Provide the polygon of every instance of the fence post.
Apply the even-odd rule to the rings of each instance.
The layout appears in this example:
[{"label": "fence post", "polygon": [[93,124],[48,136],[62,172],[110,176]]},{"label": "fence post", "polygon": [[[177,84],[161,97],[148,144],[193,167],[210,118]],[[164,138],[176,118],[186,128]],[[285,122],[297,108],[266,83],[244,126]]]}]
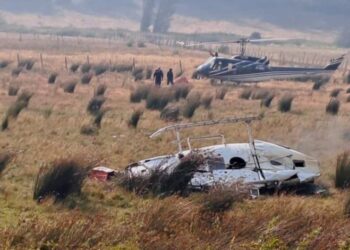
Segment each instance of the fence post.
[{"label": "fence post", "polygon": [[66,55],[65,57],[65,67],[67,71],[68,69],[68,63]]},{"label": "fence post", "polygon": [[17,66],[20,66],[20,56],[18,52],[17,55]]},{"label": "fence post", "polygon": [[90,59],[88,54],[87,57],[87,64],[90,65]]},{"label": "fence post", "polygon": [[44,67],[44,65],[42,53],[40,53],[40,57],[41,67],[42,70]]},{"label": "fence post", "polygon": [[181,74],[182,76],[183,72],[182,62],[180,59],[179,64]]}]

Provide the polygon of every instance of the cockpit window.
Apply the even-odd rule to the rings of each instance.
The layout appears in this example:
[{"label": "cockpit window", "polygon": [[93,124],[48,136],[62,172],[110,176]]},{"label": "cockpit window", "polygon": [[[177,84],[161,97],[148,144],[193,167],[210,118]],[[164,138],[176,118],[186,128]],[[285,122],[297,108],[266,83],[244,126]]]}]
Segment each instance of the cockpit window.
[{"label": "cockpit window", "polygon": [[232,159],[231,157],[229,164],[228,169],[241,169],[245,168],[247,164],[245,160],[239,157],[233,157]]}]

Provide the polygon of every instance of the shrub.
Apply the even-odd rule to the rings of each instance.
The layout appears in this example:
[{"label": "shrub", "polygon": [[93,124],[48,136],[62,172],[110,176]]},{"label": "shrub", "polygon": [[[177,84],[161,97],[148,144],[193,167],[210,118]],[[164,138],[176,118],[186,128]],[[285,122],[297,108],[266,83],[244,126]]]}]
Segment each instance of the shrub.
[{"label": "shrub", "polygon": [[18,67],[25,68],[25,69],[30,71],[30,69],[31,71],[35,63],[35,61],[31,59],[24,59],[26,60],[22,60],[18,65]]},{"label": "shrub", "polygon": [[270,92],[268,90],[262,89],[257,89],[254,91],[253,92],[251,96],[251,99],[256,100],[262,100],[266,98],[270,95]]},{"label": "shrub", "polygon": [[76,81],[72,81],[68,82],[63,85],[63,89],[65,93],[74,93],[75,91],[75,90],[77,83]]},{"label": "shrub", "polygon": [[76,194],[80,194],[84,181],[91,167],[92,166],[80,159],[61,159],[52,163],[50,167],[41,168],[35,181],[33,199],[39,201],[43,199],[48,196],[53,196],[55,199],[57,201],[65,199],[68,195],[76,193]]},{"label": "shrub", "polygon": [[212,102],[213,100],[213,96],[209,95],[206,95],[202,97],[201,100],[201,105],[206,109],[210,109],[211,107]]},{"label": "shrub", "polygon": [[0,69],[3,69],[7,67],[10,63],[10,61],[5,61],[7,60],[3,61],[0,61]]},{"label": "shrub", "polygon": [[96,76],[102,75],[103,74],[108,71],[109,67],[108,65],[102,64],[97,64],[99,65],[95,65],[93,68],[94,71]]},{"label": "shrub", "polygon": [[248,88],[246,89],[245,89],[240,93],[239,98],[242,99],[249,100],[251,98],[253,90],[249,88]]},{"label": "shrub", "polygon": [[82,65],[81,68],[81,72],[84,74],[89,73],[91,69],[91,64],[87,63],[86,63]]},{"label": "shrub", "polygon": [[201,203],[202,203],[202,208],[200,209],[204,212],[211,213],[221,213],[231,209],[236,202],[241,202],[247,194],[239,191],[234,187],[227,187],[222,186],[218,187],[215,187],[210,190],[208,194],[204,195],[203,195]]},{"label": "shrub", "polygon": [[192,118],[195,113],[196,109],[200,106],[201,102],[200,103],[201,95],[198,93],[197,93],[190,95],[186,100],[186,102],[183,108],[183,109],[182,113],[185,118]]},{"label": "shrub", "polygon": [[178,120],[180,113],[180,108],[177,106],[169,105],[161,111],[160,118],[165,121],[170,122],[174,122],[178,121]]},{"label": "shrub", "polygon": [[320,78],[316,78],[314,81],[313,90],[320,90],[322,86],[323,86],[329,82],[329,78],[323,77],[318,77]]},{"label": "shrub", "polygon": [[270,107],[273,100],[275,96],[274,94],[269,94],[269,95],[265,97],[265,98],[261,100],[261,107],[265,107],[268,108]]},{"label": "shrub", "polygon": [[331,97],[335,98],[339,96],[340,92],[344,90],[338,88],[337,89],[333,89],[330,94],[330,98]]},{"label": "shrub", "polygon": [[216,99],[220,100],[224,100],[226,95],[228,91],[228,88],[224,87],[217,89],[216,92]]},{"label": "shrub", "polygon": [[10,162],[11,156],[9,153],[0,153],[0,174],[5,170],[9,162]]},{"label": "shrub", "polygon": [[337,115],[339,111],[340,107],[340,101],[335,98],[332,98],[328,104],[327,103],[326,109],[326,113],[333,115]]},{"label": "shrub", "polygon": [[348,88],[346,92],[348,94],[350,94],[350,88]]},{"label": "shrub", "polygon": [[14,77],[18,77],[22,71],[23,69],[20,67],[16,67],[18,68],[14,68],[11,73],[12,76]]},{"label": "shrub", "polygon": [[48,82],[50,84],[54,84],[56,81],[58,74],[56,73],[52,73],[49,75]]},{"label": "shrub", "polygon": [[347,97],[346,102],[350,103],[350,95],[348,96]]},{"label": "shrub", "polygon": [[93,125],[87,124],[88,125],[83,125],[80,130],[80,134],[90,136],[99,134],[98,133],[98,129],[97,127]]},{"label": "shrub", "polygon": [[189,85],[181,84],[176,86],[175,85],[174,92],[174,97],[176,101],[179,101],[181,99],[186,99],[191,90],[191,86]]},{"label": "shrub", "polygon": [[93,77],[93,74],[87,73],[86,73],[82,76],[81,81],[81,83],[84,84],[89,84],[91,81]]},{"label": "shrub", "polygon": [[106,100],[106,98],[102,96],[94,96],[89,102],[87,107],[87,111],[91,114],[97,114],[101,109]]},{"label": "shrub", "polygon": [[144,75],[143,74],[144,69],[142,68],[135,68],[132,73],[133,76],[135,81],[139,81],[143,79]]},{"label": "shrub", "polygon": [[153,91],[151,86],[145,85],[139,85],[136,89],[131,92],[130,98],[130,102],[134,103],[138,103],[142,101],[142,100],[146,100],[150,92]]},{"label": "shrub", "polygon": [[345,152],[337,157],[336,173],[335,178],[335,187],[338,188],[342,189],[349,188],[350,186],[350,154],[349,152]]},{"label": "shrub", "polygon": [[147,109],[156,110],[163,110],[168,104],[170,102],[173,100],[173,96],[171,92],[167,89],[152,88],[147,97],[146,102],[146,107]]},{"label": "shrub", "polygon": [[70,71],[74,73],[77,72],[78,68],[79,70],[80,64],[78,63],[74,63],[76,64],[72,64],[70,67]]},{"label": "shrub", "polygon": [[17,96],[18,92],[20,88],[18,85],[10,85],[8,91],[8,95],[11,96]]},{"label": "shrub", "polygon": [[284,95],[280,100],[278,104],[278,110],[283,113],[289,112],[290,111],[292,107],[292,103],[294,99],[294,96],[288,95],[289,94],[285,95]]},{"label": "shrub", "polygon": [[100,86],[99,84],[95,90],[94,96],[104,96],[105,93],[107,89],[107,86],[104,84],[100,84]]},{"label": "shrub", "polygon": [[135,110],[131,115],[130,119],[128,121],[128,126],[130,127],[137,128],[139,122],[143,114],[143,111],[141,110]]}]

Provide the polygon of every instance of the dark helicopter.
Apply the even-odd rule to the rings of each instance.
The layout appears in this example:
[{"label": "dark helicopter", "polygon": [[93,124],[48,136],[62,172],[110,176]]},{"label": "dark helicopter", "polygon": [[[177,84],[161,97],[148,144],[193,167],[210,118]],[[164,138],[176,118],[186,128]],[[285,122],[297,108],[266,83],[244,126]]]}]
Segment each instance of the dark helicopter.
[{"label": "dark helicopter", "polygon": [[[247,43],[256,43],[276,41],[280,41],[282,39],[244,39],[246,38],[235,41],[220,42],[225,44],[234,43],[240,44],[240,55],[237,55],[230,58],[220,57],[218,53],[212,54],[212,57],[210,58],[196,69],[196,74],[200,77],[223,81],[226,81],[238,83],[251,82],[258,82],[270,80],[274,80],[295,79],[304,77],[308,77],[312,78],[322,76],[329,77],[337,70],[344,60],[344,55],[336,59],[331,60],[327,66],[323,68],[290,67],[278,67],[270,66],[270,60],[266,57],[260,58],[245,55]],[[211,43],[203,43],[188,45],[179,43],[179,44],[188,47],[192,47]]]}]

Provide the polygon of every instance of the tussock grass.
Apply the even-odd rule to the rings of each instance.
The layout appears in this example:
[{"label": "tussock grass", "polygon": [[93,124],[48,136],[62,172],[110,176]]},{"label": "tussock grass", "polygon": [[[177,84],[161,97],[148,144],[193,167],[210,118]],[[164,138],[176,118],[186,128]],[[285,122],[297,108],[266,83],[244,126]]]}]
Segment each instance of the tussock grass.
[{"label": "tussock grass", "polygon": [[49,196],[54,197],[56,201],[63,200],[70,194],[80,194],[84,181],[87,176],[88,172],[92,167],[92,164],[87,162],[82,159],[76,158],[71,159],[60,159],[55,161],[48,167],[41,168],[37,176],[35,181],[34,188],[33,199],[39,201]]},{"label": "tussock grass", "polygon": [[32,99],[33,94],[27,91],[23,91],[17,98],[16,102],[11,105],[8,109],[2,122],[1,126],[1,130],[3,131],[7,129],[9,124],[9,121],[12,119],[16,119],[23,109],[27,108],[29,104],[31,97]]},{"label": "tussock grass", "polygon": [[349,218],[350,218],[350,195],[348,194],[344,203],[344,215]]},{"label": "tussock grass", "polygon": [[342,189],[349,188],[350,186],[350,153],[348,152],[344,152],[344,153],[338,156],[337,159],[336,168],[335,183],[335,187],[338,188]]},{"label": "tussock grass", "polygon": [[272,102],[275,97],[275,95],[271,93],[269,93],[269,95],[265,97],[265,98],[261,100],[261,107],[271,108],[270,107]]},{"label": "tussock grass", "polygon": [[110,69],[111,72],[123,73],[127,72],[131,72],[133,70],[133,66],[129,64],[117,64],[113,65]]},{"label": "tussock grass", "polygon": [[145,79],[148,80],[152,79],[153,71],[153,69],[149,67],[147,67],[146,70],[145,75]]},{"label": "tussock grass", "polygon": [[140,48],[146,48],[146,46],[145,42],[140,41],[138,42],[137,43],[137,47]]},{"label": "tussock grass", "polygon": [[32,70],[33,66],[34,68],[35,62],[35,61],[31,59],[26,59],[19,62],[21,63],[17,64],[19,65],[17,66],[25,69],[29,71]]},{"label": "tussock grass", "polygon": [[330,98],[331,97],[335,98],[339,96],[340,92],[344,90],[343,89],[337,88],[338,89],[333,89],[330,94]]},{"label": "tussock grass", "polygon": [[135,81],[141,81],[144,77],[144,69],[139,67],[137,68],[135,68],[132,73],[132,77],[133,76]]},{"label": "tussock grass", "polygon": [[107,85],[103,84],[99,84],[101,85],[98,85],[96,89],[95,88],[94,96],[104,96],[106,92],[107,88]]},{"label": "tussock grass", "polygon": [[1,154],[0,152],[0,176],[1,174],[1,173],[5,170],[9,163],[11,159],[11,154],[10,154],[6,152],[2,152]]},{"label": "tussock grass", "polygon": [[82,126],[80,130],[80,134],[84,135],[89,136],[97,135],[99,131],[97,127],[91,124],[86,124]]},{"label": "tussock grass", "polygon": [[193,177],[196,170],[203,164],[204,160],[202,156],[194,153],[185,157],[184,157],[178,165],[174,167],[174,170],[170,173],[168,173],[164,170],[160,170],[160,165],[157,170],[155,170],[151,173],[150,177],[145,178],[139,177],[140,178],[124,179],[121,183],[122,186],[127,189],[134,192],[139,195],[151,194],[155,196],[159,196],[182,195],[186,195],[188,192],[188,186],[189,182]]},{"label": "tussock grass", "polygon": [[71,65],[69,69],[72,73],[76,73],[78,70],[80,66],[80,63],[75,63]]},{"label": "tussock grass", "polygon": [[198,107],[199,109],[201,102],[201,94],[197,92],[195,93],[193,93],[187,97],[185,105],[184,105],[182,110],[182,114],[184,117],[189,119],[193,117]]},{"label": "tussock grass", "polygon": [[220,100],[224,100],[226,96],[226,95],[228,92],[228,88],[224,87],[222,87],[216,90],[216,99]]},{"label": "tussock grass", "polygon": [[349,87],[346,91],[347,94],[350,94],[350,89]]},{"label": "tussock grass", "polygon": [[350,84],[350,72],[346,75],[345,79],[345,83]]},{"label": "tussock grass", "polygon": [[350,103],[350,94],[348,97],[347,95],[346,102],[349,103]]},{"label": "tussock grass", "polygon": [[18,77],[21,73],[23,69],[22,67],[16,67],[18,68],[14,68],[11,73],[12,76],[14,77]]},{"label": "tussock grass", "polygon": [[341,105],[339,100],[335,98],[332,98],[328,104],[327,104],[326,108],[326,112],[327,114],[336,115],[338,114],[340,108],[340,104]]},{"label": "tussock grass", "polygon": [[180,113],[180,107],[175,105],[168,105],[161,111],[160,118],[165,121],[170,122],[174,122],[178,121]]},{"label": "tussock grass", "polygon": [[2,60],[4,61],[0,61],[0,69],[3,69],[8,67],[11,62],[6,60]]},{"label": "tussock grass", "polygon": [[329,78],[325,77],[321,77],[319,78],[318,78],[314,80],[314,84],[312,89],[316,91],[319,90],[325,85],[329,82]]},{"label": "tussock grass", "polygon": [[253,91],[251,88],[247,88],[245,89],[240,93],[239,98],[242,99],[249,100],[251,98]]},{"label": "tussock grass", "polygon": [[92,67],[91,64],[87,63],[85,63],[81,65],[81,72],[84,74],[89,73]]},{"label": "tussock grass", "polygon": [[101,125],[102,121],[106,114],[110,109],[109,108],[105,108],[99,111],[94,114],[93,125],[99,129],[101,128]]},{"label": "tussock grass", "polygon": [[89,102],[87,107],[87,111],[91,114],[97,114],[101,109],[106,100],[107,99],[103,96],[94,96]]},{"label": "tussock grass", "polygon": [[251,97],[251,99],[256,100],[262,100],[266,98],[270,95],[270,91],[263,89],[255,89],[252,94]]},{"label": "tussock grass", "polygon": [[84,84],[90,84],[91,81],[93,77],[93,74],[89,73],[85,73],[81,78],[81,83]]},{"label": "tussock grass", "polygon": [[131,115],[131,116],[128,121],[128,126],[130,127],[137,128],[138,125],[141,118],[143,114],[143,111],[141,110],[135,110]]},{"label": "tussock grass", "polygon": [[173,99],[174,98],[170,90],[168,89],[166,89],[152,88],[147,97],[146,102],[146,108],[152,110],[158,110],[160,111],[164,109]]},{"label": "tussock grass", "polygon": [[287,94],[283,96],[279,101],[278,106],[278,110],[283,113],[285,113],[291,111],[292,107],[293,99],[294,101],[294,96]]},{"label": "tussock grass", "polygon": [[221,213],[226,211],[232,209],[233,205],[238,202],[242,202],[244,199],[248,197],[248,191],[243,192],[238,190],[238,188],[234,187],[217,186],[217,187],[212,188],[207,194],[202,196],[202,201],[201,199],[202,206],[201,210],[204,212],[209,213]]},{"label": "tussock grass", "polygon": [[8,89],[8,95],[11,96],[17,96],[18,92],[20,88],[20,86],[11,84]]},{"label": "tussock grass", "polygon": [[58,74],[56,73],[51,73],[48,78],[48,84],[54,84],[55,83],[58,76]]},{"label": "tussock grass", "polygon": [[190,92],[192,88],[190,85],[184,84],[179,84],[174,87],[174,97],[176,101],[179,101],[181,99],[186,99]]},{"label": "tussock grass", "polygon": [[73,94],[75,91],[77,85],[77,81],[76,80],[72,80],[64,84],[63,85],[63,89],[65,93],[68,93]]},{"label": "tussock grass", "polygon": [[148,96],[152,89],[152,87],[151,86],[142,84],[143,85],[138,85],[136,89],[131,92],[130,97],[130,102],[135,103],[139,103],[143,100],[146,100]]},{"label": "tussock grass", "polygon": [[97,64],[99,65],[94,65],[93,68],[94,72],[96,76],[99,76],[105,73],[109,70],[109,66],[105,64]]},{"label": "tussock grass", "polygon": [[212,95],[208,95],[208,94],[204,96],[201,99],[201,104],[205,109],[209,109],[211,108],[212,100],[213,102],[213,97]]}]

